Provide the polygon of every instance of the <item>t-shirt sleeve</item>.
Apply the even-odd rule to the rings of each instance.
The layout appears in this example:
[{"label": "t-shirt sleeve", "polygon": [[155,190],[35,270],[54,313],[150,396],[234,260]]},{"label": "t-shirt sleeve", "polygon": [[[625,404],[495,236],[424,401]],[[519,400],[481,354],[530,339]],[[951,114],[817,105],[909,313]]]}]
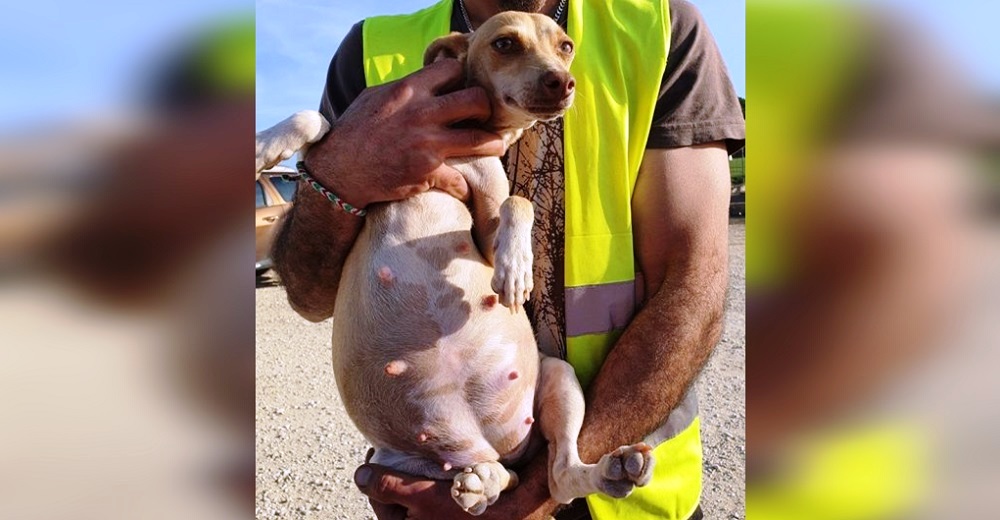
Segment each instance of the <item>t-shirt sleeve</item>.
[{"label": "t-shirt sleeve", "polygon": [[740,103],[715,40],[697,8],[686,0],[671,0],[671,41],[667,63],[654,112],[650,135],[647,144],[647,148],[674,148],[725,140],[730,154],[743,147],[745,142],[745,123]]},{"label": "t-shirt sleeve", "polygon": [[360,94],[366,87],[366,82],[364,76],[363,57],[362,22],[358,22],[349,31],[331,60],[323,93],[320,106],[320,112],[330,121],[336,120]]}]

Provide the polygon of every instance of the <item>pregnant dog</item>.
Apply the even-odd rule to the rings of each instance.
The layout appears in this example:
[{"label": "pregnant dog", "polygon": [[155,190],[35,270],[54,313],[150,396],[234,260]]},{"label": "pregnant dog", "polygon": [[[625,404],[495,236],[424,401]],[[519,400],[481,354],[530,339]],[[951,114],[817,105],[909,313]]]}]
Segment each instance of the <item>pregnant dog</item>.
[{"label": "pregnant dog", "polygon": [[[549,492],[562,504],[597,491],[620,498],[649,481],[653,463],[647,445],[622,446],[592,465],[580,462],[576,442],[584,416],[584,397],[573,370],[565,361],[539,355],[528,319],[520,309],[532,291],[531,204],[511,192],[499,158],[473,157],[448,162],[465,176],[471,191],[471,207],[445,193],[432,190],[395,203],[374,205],[344,267],[334,316],[333,363],[338,388],[350,417],[376,450],[371,462],[434,479],[453,480],[452,495],[462,509],[478,516],[518,479],[508,468],[530,457],[542,438],[549,443]],[[463,60],[469,83],[484,87],[492,100],[492,118],[483,126],[503,137],[508,146],[537,121],[560,117],[572,103],[575,82],[568,69],[573,57],[573,41],[547,16],[506,11],[493,17],[471,35],[453,34],[437,39],[426,51],[425,64],[444,57]],[[322,136],[330,128],[317,112],[302,112],[257,136],[258,170],[275,163]]]}]

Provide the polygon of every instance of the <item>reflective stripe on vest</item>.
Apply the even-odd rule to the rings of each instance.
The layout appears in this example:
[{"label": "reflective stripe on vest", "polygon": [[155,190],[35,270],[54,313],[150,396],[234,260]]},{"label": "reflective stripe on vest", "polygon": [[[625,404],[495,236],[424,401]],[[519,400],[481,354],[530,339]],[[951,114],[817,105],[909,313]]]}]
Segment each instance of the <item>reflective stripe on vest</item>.
[{"label": "reflective stripe on vest", "polygon": [[[630,201],[649,133],[670,40],[668,0],[570,0],[568,8],[568,34],[575,41],[577,53],[571,68],[577,82],[574,106],[564,116],[566,241],[565,254],[567,358],[585,388],[636,311],[635,279]],[[664,425],[646,439],[655,444],[654,455],[658,460],[651,483],[622,500],[594,494],[587,498],[594,519],[687,519],[696,509],[701,493],[702,456],[696,398],[687,396]],[[410,15],[366,18],[362,28],[366,85],[373,86],[399,79],[421,68],[424,50],[435,38],[449,34],[453,0],[445,0]]]}]

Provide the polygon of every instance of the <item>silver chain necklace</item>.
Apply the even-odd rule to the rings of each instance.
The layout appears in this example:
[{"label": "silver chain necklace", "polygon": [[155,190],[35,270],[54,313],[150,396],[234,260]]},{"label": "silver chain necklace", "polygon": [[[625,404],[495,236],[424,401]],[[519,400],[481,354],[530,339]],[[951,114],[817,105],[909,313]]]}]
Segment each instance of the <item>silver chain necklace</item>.
[{"label": "silver chain necklace", "polygon": [[[468,29],[470,32],[474,30],[471,20],[466,9],[464,0],[459,0],[460,10]],[[561,0],[555,12],[551,17],[557,22],[558,22],[567,6],[568,0]]]}]

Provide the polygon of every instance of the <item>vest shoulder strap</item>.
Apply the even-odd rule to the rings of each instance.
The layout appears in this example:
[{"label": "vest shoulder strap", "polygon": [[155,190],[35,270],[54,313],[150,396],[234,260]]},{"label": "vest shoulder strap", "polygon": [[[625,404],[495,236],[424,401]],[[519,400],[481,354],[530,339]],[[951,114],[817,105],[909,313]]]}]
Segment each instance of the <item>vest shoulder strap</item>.
[{"label": "vest shoulder strap", "polygon": [[422,68],[424,51],[434,39],[449,33],[453,0],[444,0],[412,14],[379,16],[366,19],[362,26],[362,35],[366,86],[370,87],[397,80]]}]

